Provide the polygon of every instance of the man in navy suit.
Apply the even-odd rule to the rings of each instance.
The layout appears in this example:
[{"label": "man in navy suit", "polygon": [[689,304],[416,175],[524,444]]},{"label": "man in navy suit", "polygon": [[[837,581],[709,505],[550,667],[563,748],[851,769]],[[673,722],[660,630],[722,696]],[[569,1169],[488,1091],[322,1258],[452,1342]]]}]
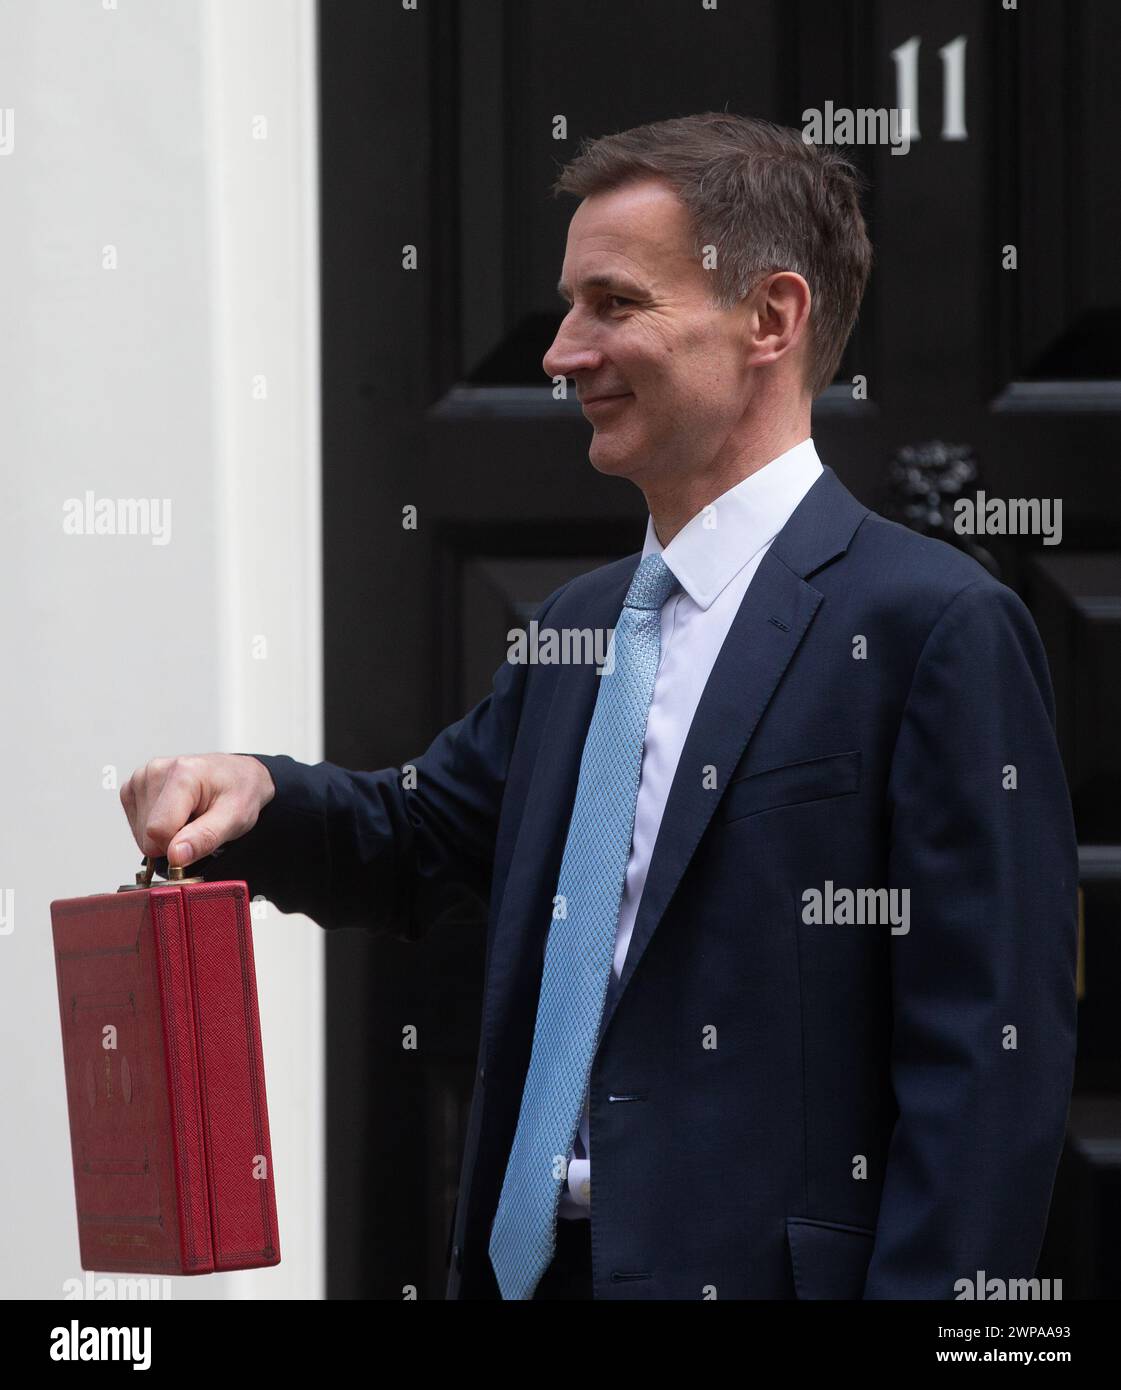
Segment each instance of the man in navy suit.
[{"label": "man in navy suit", "polygon": [[266,754],[157,759],[133,775],[121,796],[142,850],[230,877],[329,928],[359,926],[418,936],[417,888],[489,896],[485,1004],[449,1267],[449,1298],[954,1298],[960,1281],[1033,1276],[1065,1128],[1074,1069],[1077,856],[1044,652],[1024,603],[963,553],[869,513],[818,459],[810,433],[811,402],[834,377],[872,262],[852,167],[763,121],[713,113],[646,126],[592,143],[564,171],[557,187],[581,198],[570,225],[560,290],[569,308],[543,366],[557,384],[572,378],[593,428],[591,464],[641,487],[650,511],[643,551],[562,585],[536,612],[540,631],[614,633],[614,664],[504,662],[487,697],[414,760],[415,772],[358,772]]}]

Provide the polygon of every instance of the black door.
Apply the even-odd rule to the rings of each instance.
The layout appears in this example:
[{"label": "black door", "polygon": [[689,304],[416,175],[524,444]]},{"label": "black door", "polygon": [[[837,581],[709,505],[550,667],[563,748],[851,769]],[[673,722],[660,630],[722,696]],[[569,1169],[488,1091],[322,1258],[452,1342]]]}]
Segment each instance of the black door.
[{"label": "black door", "polygon": [[[955,495],[1033,501],[1052,529],[971,538],[1035,611],[1053,663],[1061,733],[1084,849],[1084,987],[1076,1107],[1046,1259],[1085,1295],[1118,1284],[1118,1156],[1121,1151],[1121,1055],[1109,1036],[1118,998],[1121,739],[1113,715],[1121,663],[1120,493],[1114,480],[1121,404],[1121,200],[1114,139],[1121,14],[1110,0],[1036,0],[1013,9],[974,0],[752,0],[706,8],[701,0],[422,0],[419,5],[320,0],[327,758],[355,769],[401,765],[487,692],[507,636],[561,580],[641,547],[646,509],[632,485],[598,475],[587,461],[588,428],[574,399],[557,401],[540,365],[561,317],[556,288],[572,201],[550,197],[550,184],[582,138],[692,111],[728,109],[806,128],[810,115],[911,108],[911,145],[854,144],[850,153],[871,180],[865,207],[877,259],[863,312],[836,383],[814,407],[817,451],[864,502],[964,544],[948,523]],[[345,931],[328,938],[328,1265],[331,1296],[440,1297],[480,1020],[485,904],[467,901],[438,913],[419,944]]]}]

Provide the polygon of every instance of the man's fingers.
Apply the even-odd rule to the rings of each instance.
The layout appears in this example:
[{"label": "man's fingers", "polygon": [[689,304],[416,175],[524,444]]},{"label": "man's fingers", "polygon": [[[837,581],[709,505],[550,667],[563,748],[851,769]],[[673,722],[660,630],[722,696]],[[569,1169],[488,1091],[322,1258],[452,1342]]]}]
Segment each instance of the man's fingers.
[{"label": "man's fingers", "polygon": [[133,774],[121,790],[120,797],[139,849],[151,858],[167,854],[169,866],[184,867],[214,852],[219,846],[246,833],[254,824],[261,807],[276,791],[260,763],[249,756],[210,754],[151,760]]},{"label": "man's fingers", "polygon": [[232,837],[232,819],[223,811],[221,802],[217,802],[211,811],[186,825],[177,833],[173,835],[167,853],[169,866],[183,867],[211,853],[220,845]]},{"label": "man's fingers", "polygon": [[[168,760],[160,782],[160,771],[153,772],[154,764],[149,762],[146,769],[149,795],[146,814],[141,812],[141,848],[144,854],[154,857],[168,852],[168,847],[194,816],[207,810],[212,793],[208,792],[189,758]],[[181,864],[189,861],[177,860]]]}]

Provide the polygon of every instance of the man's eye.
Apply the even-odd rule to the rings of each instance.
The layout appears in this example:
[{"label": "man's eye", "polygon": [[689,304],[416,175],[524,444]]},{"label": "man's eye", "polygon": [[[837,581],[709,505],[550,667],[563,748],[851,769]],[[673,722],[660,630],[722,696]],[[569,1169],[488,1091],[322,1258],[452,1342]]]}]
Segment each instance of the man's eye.
[{"label": "man's eye", "polygon": [[631,299],[617,295],[608,296],[608,301],[614,305],[629,305],[635,302]]}]

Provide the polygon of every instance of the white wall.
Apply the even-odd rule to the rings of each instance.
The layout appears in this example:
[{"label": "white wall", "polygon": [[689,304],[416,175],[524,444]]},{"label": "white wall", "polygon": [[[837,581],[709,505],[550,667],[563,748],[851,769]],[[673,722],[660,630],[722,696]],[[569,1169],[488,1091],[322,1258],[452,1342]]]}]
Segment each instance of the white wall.
[{"label": "white wall", "polygon": [[[80,1277],[49,909],[50,899],[116,889],[140,864],[118,798],[118,783],[148,757],[186,751],[284,751],[312,762],[322,757],[315,44],[313,0],[0,0],[0,150],[14,110],[14,144],[0,156],[0,910],[0,1298],[62,1298],[66,1280]],[[253,923],[283,1262],[274,1270],[169,1281],[171,1297],[320,1297],[323,1291],[322,934],[311,922],[269,910]],[[64,502],[90,492],[98,499],[170,499],[170,536],[64,534]]]}]

